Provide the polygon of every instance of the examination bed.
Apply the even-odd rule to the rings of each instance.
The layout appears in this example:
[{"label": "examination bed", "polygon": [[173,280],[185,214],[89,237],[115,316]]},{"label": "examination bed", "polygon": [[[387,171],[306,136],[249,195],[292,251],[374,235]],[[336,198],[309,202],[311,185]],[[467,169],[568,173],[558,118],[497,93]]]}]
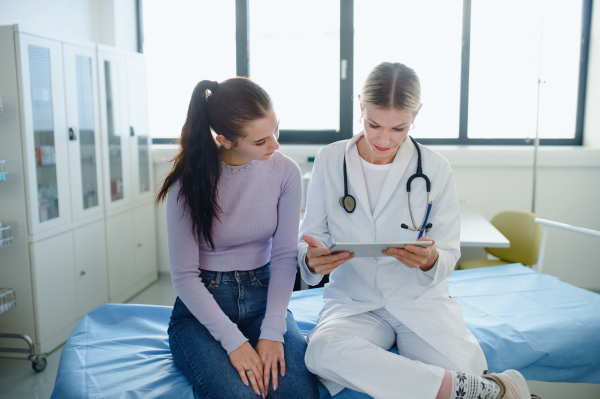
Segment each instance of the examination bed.
[{"label": "examination bed", "polygon": [[[450,293],[461,305],[467,325],[479,341],[487,359],[490,372],[502,371],[509,368],[517,369],[529,380],[600,384],[600,295],[562,282],[557,278],[539,273],[519,264],[500,266],[454,272],[450,278]],[[168,344],[167,327],[172,307],[140,305],[107,304],[91,312],[80,321],[63,348],[56,382],[52,398],[193,398],[191,386],[173,363]],[[306,335],[316,324],[316,317],[322,305],[322,288],[293,292],[289,308],[293,313],[302,332]],[[334,398],[369,398],[363,394],[346,389]],[[330,398],[325,388],[320,384],[321,398]]]}]

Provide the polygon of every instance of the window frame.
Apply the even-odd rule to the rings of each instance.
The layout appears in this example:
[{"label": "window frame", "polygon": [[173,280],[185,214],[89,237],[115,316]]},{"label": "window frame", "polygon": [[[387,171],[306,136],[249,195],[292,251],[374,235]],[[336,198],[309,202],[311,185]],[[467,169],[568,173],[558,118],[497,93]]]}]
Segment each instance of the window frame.
[{"label": "window frame", "polygon": [[136,23],[137,45],[137,53],[143,54],[144,33],[143,24],[143,0],[136,0]]},{"label": "window frame", "polygon": [[[328,144],[353,137],[353,99],[354,59],[354,0],[340,0],[340,69],[344,59],[346,63],[346,79],[340,78],[340,91],[339,95],[340,107],[340,130],[281,130],[279,140],[280,144]],[[471,8],[472,0],[463,0],[463,15],[461,63],[459,134],[458,138],[420,138],[419,142],[426,145],[490,145],[497,146],[532,145],[536,137],[522,139],[514,138],[507,139],[497,138],[468,138],[469,76],[471,24]],[[583,145],[583,136],[591,24],[592,6],[593,0],[583,0],[582,9],[582,23],[575,137],[568,139],[540,139],[540,145],[579,146]],[[238,76],[249,77],[249,0],[235,0],[236,18],[236,72]],[[143,40],[142,17],[142,0],[138,0],[140,10],[138,14],[139,37]],[[176,142],[176,138],[153,138],[153,144],[170,144]]]}]

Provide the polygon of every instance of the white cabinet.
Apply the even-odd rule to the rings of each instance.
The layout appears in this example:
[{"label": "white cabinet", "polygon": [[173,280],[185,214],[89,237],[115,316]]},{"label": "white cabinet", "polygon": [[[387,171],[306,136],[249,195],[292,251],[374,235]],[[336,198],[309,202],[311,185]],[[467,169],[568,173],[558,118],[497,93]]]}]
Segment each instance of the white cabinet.
[{"label": "white cabinet", "polygon": [[37,334],[36,341],[41,345],[40,351],[46,351],[64,341],[64,336],[70,332],[77,320],[77,303],[76,272],[73,242],[73,233],[69,231],[30,245],[30,250],[33,288],[35,317]]},{"label": "white cabinet", "polygon": [[[104,303],[125,301],[157,279],[156,239],[153,206],[153,192],[149,154],[149,134],[146,103],[145,64],[144,57],[93,43],[74,43],[47,38],[15,26],[0,26],[0,92],[4,105],[0,120],[0,160],[6,160],[8,171],[7,180],[0,183],[0,222],[11,226],[14,245],[0,250],[0,287],[16,288],[18,307],[8,315],[9,324],[0,324],[0,332],[26,334],[34,340],[37,352],[49,352],[64,342],[82,316]],[[20,345],[11,341],[1,346]]]},{"label": "white cabinet", "polygon": [[103,219],[74,230],[75,275],[77,291],[77,315],[79,319],[92,310],[108,301],[108,286],[107,259],[105,231],[105,224]]},{"label": "white cabinet", "polygon": [[105,167],[104,180],[106,208],[109,213],[122,211],[131,205],[132,201],[137,203],[153,200],[153,180],[151,176],[150,140],[148,118],[146,71],[145,59],[140,54],[129,54],[107,46],[98,45],[98,61],[102,139],[107,152],[103,154]]},{"label": "white cabinet", "polygon": [[36,324],[41,351],[47,351],[62,343],[80,318],[92,310],[108,301],[108,288],[104,220],[101,220],[30,244],[30,251]]},{"label": "white cabinet", "polygon": [[154,203],[152,202],[145,205],[138,207],[133,211],[135,247],[136,247],[135,256],[135,261],[137,272],[140,276],[146,276],[156,272],[157,257],[157,253],[155,249],[156,245],[156,231]]},{"label": "white cabinet", "polygon": [[108,254],[109,294],[111,302],[122,302],[128,299],[150,282],[157,278],[157,265],[156,234],[154,204],[150,202],[125,212],[111,216],[106,219],[107,244]]},{"label": "white cabinet", "polygon": [[135,241],[133,235],[133,216],[131,210],[124,213],[108,217],[106,221],[106,230],[107,234],[109,289],[111,301],[120,302],[128,299],[128,288],[134,284],[136,279],[135,254],[134,250],[135,246]]},{"label": "white cabinet", "polygon": [[154,194],[150,153],[150,137],[149,133],[145,58],[138,54],[128,54],[110,47],[98,45],[98,62],[100,93],[101,124],[104,146],[107,150],[103,155],[105,167],[104,172],[106,210],[107,214],[106,225],[109,284],[109,301],[120,302],[127,300],[146,285],[157,278],[157,265],[156,238],[153,203]]},{"label": "white cabinet", "polygon": [[156,236],[153,207],[154,193],[151,174],[150,143],[148,116],[145,61],[142,55],[125,53],[107,46],[98,45],[98,63],[100,94],[101,126],[103,146],[106,150],[103,154],[105,191],[106,227],[109,285],[109,301],[114,302],[121,302],[128,299],[146,285],[157,278]]}]

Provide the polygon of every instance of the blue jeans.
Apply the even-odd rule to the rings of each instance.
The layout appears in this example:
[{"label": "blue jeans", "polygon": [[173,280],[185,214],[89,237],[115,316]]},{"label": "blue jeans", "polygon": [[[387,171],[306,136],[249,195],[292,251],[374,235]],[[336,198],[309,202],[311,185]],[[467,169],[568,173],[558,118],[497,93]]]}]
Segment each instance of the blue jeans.
[{"label": "blue jeans", "polygon": [[[215,398],[258,398],[251,385],[246,388],[222,346],[196,318],[178,297],[175,302],[168,329],[170,347],[175,363],[194,387],[194,394],[196,398],[210,399]],[[217,272],[201,270],[199,276],[222,310],[239,328],[252,346],[256,347],[260,334],[260,328],[265,314],[270,273],[270,263],[254,270],[247,271]],[[315,376],[306,369],[304,358],[307,344],[293,317],[292,313],[288,310],[286,322],[288,330],[284,336],[284,354],[286,365],[286,377],[279,376],[278,388],[274,392],[270,381],[268,394],[268,398],[295,398],[302,399],[319,398],[318,384]]]}]

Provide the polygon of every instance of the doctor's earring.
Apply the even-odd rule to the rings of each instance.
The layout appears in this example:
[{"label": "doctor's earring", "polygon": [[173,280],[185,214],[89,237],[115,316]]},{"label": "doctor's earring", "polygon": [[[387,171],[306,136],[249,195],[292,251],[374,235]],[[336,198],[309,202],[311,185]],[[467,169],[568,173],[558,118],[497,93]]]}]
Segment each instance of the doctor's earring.
[{"label": "doctor's earring", "polygon": [[360,122],[358,123],[363,123],[363,117],[361,114],[361,116],[358,121]]},{"label": "doctor's earring", "polygon": [[414,130],[415,128],[415,126],[414,121],[411,125],[410,130]]}]

